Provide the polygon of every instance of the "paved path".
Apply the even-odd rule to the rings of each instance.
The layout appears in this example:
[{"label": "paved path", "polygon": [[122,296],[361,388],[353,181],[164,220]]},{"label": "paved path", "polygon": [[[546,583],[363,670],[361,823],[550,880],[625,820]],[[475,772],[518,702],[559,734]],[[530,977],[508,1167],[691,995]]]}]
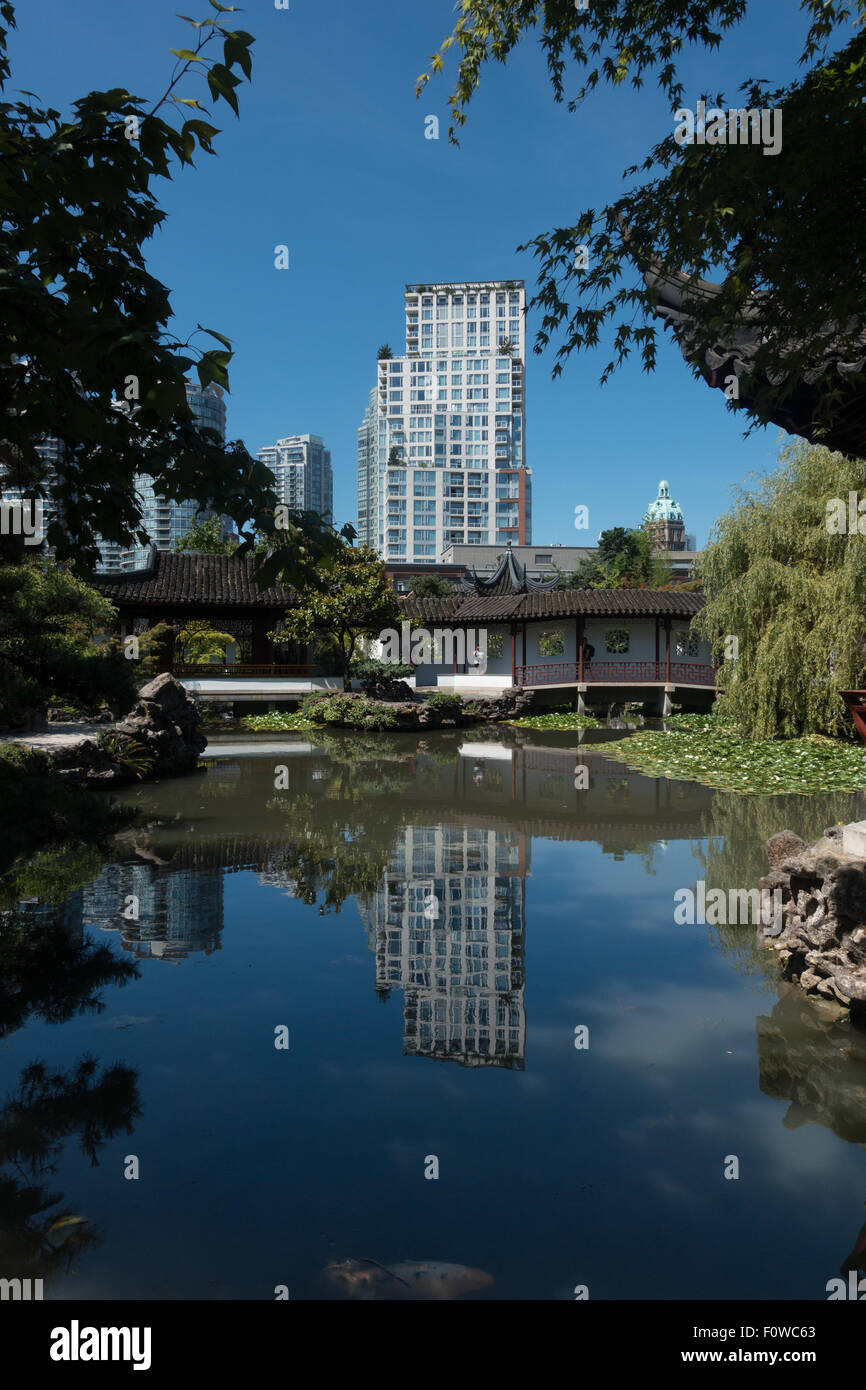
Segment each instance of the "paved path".
[{"label": "paved path", "polygon": [[86,737],[96,737],[100,732],[113,728],[111,724],[80,722],[69,722],[49,726],[46,731],[12,735],[8,734],[0,735],[0,744],[17,744],[47,750],[73,745]]}]

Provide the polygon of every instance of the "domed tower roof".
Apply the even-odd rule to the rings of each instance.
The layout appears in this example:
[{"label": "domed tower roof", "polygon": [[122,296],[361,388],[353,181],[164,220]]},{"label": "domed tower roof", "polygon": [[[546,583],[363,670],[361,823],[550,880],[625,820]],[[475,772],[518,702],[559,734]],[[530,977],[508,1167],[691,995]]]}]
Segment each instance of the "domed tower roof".
[{"label": "domed tower roof", "polygon": [[671,498],[668,481],[662,480],[659,484],[658,496],[650,505],[645,516],[645,521],[685,522],[682,508]]}]

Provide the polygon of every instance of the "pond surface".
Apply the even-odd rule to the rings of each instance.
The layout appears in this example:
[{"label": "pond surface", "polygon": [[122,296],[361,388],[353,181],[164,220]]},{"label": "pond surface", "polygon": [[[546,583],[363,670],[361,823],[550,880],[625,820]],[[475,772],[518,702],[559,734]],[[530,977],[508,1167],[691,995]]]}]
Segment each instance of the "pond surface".
[{"label": "pond surface", "polygon": [[272,1299],[279,1285],[294,1299],[341,1297],[362,1287],[322,1277],[329,1263],[366,1260],[375,1297],[407,1286],[379,1267],[441,1261],[487,1272],[465,1284],[475,1298],[566,1300],[583,1284],[592,1299],[823,1299],[866,1218],[866,1038],[776,980],[771,953],[755,951],[753,926],[676,926],[673,893],[687,886],[754,888],[765,869],[764,839],[785,827],[812,839],[829,824],[866,815],[863,796],[749,798],[636,774],[604,758],[605,730],[581,735],[488,729],[426,735],[292,735],[213,742],[199,775],[128,791],[142,818],[61,905],[30,901],[0,924],[0,977],[8,984],[0,1015],[0,1273],[44,1276],[46,1298]]}]

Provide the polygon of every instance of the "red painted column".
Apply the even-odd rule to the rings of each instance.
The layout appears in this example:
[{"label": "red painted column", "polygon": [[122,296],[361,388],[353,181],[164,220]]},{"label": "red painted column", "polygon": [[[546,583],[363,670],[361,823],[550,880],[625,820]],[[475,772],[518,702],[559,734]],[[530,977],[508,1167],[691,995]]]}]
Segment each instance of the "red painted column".
[{"label": "red painted column", "polygon": [[578,661],[578,683],[584,683],[584,619],[581,615],[577,620],[576,629]]},{"label": "red painted column", "polygon": [[665,618],[665,682],[669,684],[671,680],[670,643],[671,627],[671,622],[670,618]]},{"label": "red painted column", "polygon": [[511,628],[512,654],[512,684],[516,686],[516,640],[517,634],[516,625],[512,623]]}]

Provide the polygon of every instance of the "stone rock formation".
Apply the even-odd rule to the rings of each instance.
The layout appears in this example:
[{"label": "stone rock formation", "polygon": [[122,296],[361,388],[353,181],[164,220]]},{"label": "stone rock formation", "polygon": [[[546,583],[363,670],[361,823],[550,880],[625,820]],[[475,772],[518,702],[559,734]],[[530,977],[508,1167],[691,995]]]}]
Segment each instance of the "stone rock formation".
[{"label": "stone rock formation", "polygon": [[771,872],[759,881],[759,889],[770,896],[778,889],[783,909],[778,920],[761,923],[757,936],[759,946],[777,951],[784,978],[798,984],[806,993],[833,1000],[850,1009],[852,1021],[866,1025],[866,859],[846,853],[842,846],[842,826],[835,826],[809,846],[788,830],[766,842]]},{"label": "stone rock formation", "polygon": [[123,782],[129,779],[123,768],[94,739],[82,738],[76,742],[51,750],[48,755],[54,772],[63,777],[75,781]]},{"label": "stone rock formation", "polygon": [[367,678],[361,681],[361,687],[364,695],[375,700],[393,702],[400,701],[404,702],[413,700],[414,696],[413,689],[402,679],[379,676]]},{"label": "stone rock formation", "polygon": [[207,738],[200,730],[200,718],[197,706],[181,684],[170,673],[162,673],[140,690],[138,702],[129,714],[115,726],[114,733],[122,743],[127,740],[142,747],[152,758],[152,766],[148,775],[154,777],[178,775],[195,770],[200,756],[207,745]]},{"label": "stone rock formation", "polygon": [[516,718],[527,715],[531,712],[534,702],[534,693],[518,686],[503,691],[500,695],[489,698],[477,699],[472,702],[483,719],[492,721]]}]

